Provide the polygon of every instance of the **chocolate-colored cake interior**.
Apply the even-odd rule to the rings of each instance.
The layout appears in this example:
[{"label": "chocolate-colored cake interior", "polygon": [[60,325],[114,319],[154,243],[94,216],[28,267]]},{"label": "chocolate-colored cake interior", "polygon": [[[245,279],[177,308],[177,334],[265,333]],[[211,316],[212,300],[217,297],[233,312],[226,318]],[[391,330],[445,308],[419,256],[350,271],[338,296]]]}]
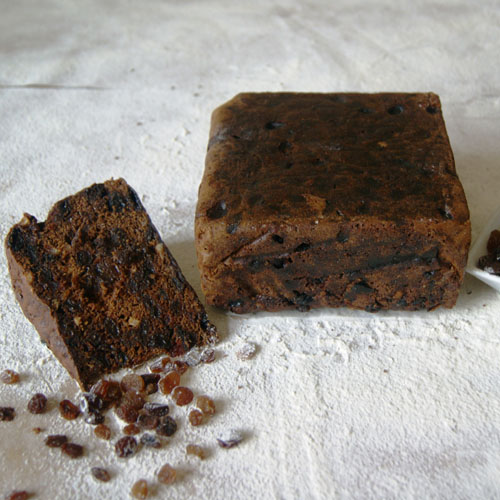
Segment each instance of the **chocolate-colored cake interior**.
[{"label": "chocolate-colored cake interior", "polygon": [[33,321],[43,339],[83,387],[88,387],[102,375],[124,367],[137,365],[160,353],[182,354],[194,346],[204,344],[214,337],[215,331],[194,291],[184,278],[178,266],[150,220],[135,191],[121,179],[94,185],[57,203],[51,210],[45,222],[39,222],[28,214],[11,230],[6,240],[6,247],[13,284],[16,295],[27,316]]}]

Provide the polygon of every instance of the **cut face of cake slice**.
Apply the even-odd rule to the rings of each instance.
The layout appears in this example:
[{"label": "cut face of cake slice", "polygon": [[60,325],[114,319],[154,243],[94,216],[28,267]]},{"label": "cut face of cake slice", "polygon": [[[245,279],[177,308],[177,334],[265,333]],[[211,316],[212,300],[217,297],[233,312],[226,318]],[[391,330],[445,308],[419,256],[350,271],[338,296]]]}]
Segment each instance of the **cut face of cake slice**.
[{"label": "cut face of cake slice", "polygon": [[104,374],[139,364],[161,353],[180,355],[192,348],[215,340],[216,332],[194,291],[184,278],[177,264],[152,223],[136,193],[123,179],[93,185],[55,204],[44,223],[27,214],[10,231],[6,239],[6,252],[15,295],[28,319],[32,322],[43,340],[82,388],[87,389]]},{"label": "cut face of cake slice", "polygon": [[432,309],[440,305],[451,307],[455,304],[463,277],[470,240],[469,212],[461,184],[457,176],[438,97],[433,93],[340,94],[273,93],[249,93],[239,95],[214,111],[203,179],[200,186],[195,225],[198,261],[207,302],[236,312],[345,306],[373,311],[381,309]]}]

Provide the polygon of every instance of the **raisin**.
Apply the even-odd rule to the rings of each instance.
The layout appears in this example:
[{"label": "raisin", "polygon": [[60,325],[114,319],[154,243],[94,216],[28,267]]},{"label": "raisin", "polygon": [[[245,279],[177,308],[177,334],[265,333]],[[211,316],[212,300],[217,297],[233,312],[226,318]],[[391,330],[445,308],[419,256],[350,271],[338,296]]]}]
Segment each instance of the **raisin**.
[{"label": "raisin", "polygon": [[141,377],[143,378],[145,386],[145,391],[147,395],[152,394],[157,392],[158,390],[158,383],[160,379],[160,375],[155,373],[150,373],[152,374],[142,374]]},{"label": "raisin", "polygon": [[137,392],[143,392],[145,388],[145,383],[144,379],[140,376],[135,374],[126,374],[122,379],[120,385],[123,392],[130,392],[128,391]]},{"label": "raisin", "polygon": [[196,405],[201,411],[205,416],[210,416],[215,414],[215,405],[213,400],[207,396],[203,395],[196,398]]},{"label": "raisin", "polygon": [[12,370],[8,369],[7,369],[0,373],[0,380],[5,384],[14,384],[18,382],[20,378],[18,373]]},{"label": "raisin", "polygon": [[152,430],[157,428],[160,422],[159,417],[152,415],[145,414],[141,414],[138,418],[137,422],[140,427],[140,428],[145,429]]},{"label": "raisin", "polygon": [[240,432],[235,430],[228,430],[220,435],[217,439],[219,446],[223,448],[231,448],[236,446],[240,444],[243,438]]},{"label": "raisin", "polygon": [[131,495],[135,498],[142,500],[146,499],[148,495],[148,485],[146,481],[147,480],[140,479],[134,483],[131,489]]},{"label": "raisin", "polygon": [[122,458],[126,458],[131,456],[136,453],[138,444],[135,438],[131,436],[126,436],[119,439],[115,444],[115,450],[118,457]]},{"label": "raisin", "polygon": [[174,370],[180,374],[181,375],[185,373],[188,369],[189,367],[188,363],[187,363],[183,361],[177,360],[178,361],[174,361]]},{"label": "raisin", "polygon": [[91,470],[93,477],[99,481],[104,482],[108,482],[111,478],[110,474],[109,473],[106,469],[98,467],[92,467]]},{"label": "raisin", "polygon": [[130,391],[123,394],[121,402],[122,405],[126,405],[136,410],[141,410],[145,403],[144,397],[140,394],[132,391]]},{"label": "raisin", "polygon": [[210,348],[209,349],[205,349],[202,354],[200,360],[203,363],[207,363],[205,364],[212,363],[215,359],[215,350]]},{"label": "raisin", "polygon": [[170,358],[169,357],[165,357],[158,360],[151,364],[149,368],[152,373],[160,373],[166,371],[166,368],[171,366],[172,362]]},{"label": "raisin", "polygon": [[404,108],[400,105],[396,105],[391,107],[386,111],[390,114],[393,115],[401,114],[404,110]]},{"label": "raisin", "polygon": [[45,412],[47,403],[47,399],[45,395],[40,393],[38,393],[33,396],[29,402],[27,407],[29,412],[33,414],[40,414]]},{"label": "raisin", "polygon": [[152,402],[148,402],[143,406],[143,411],[149,415],[152,415],[160,417],[167,415],[169,412],[169,406],[164,404],[156,403]]},{"label": "raisin", "polygon": [[154,448],[160,448],[161,446],[161,442],[157,437],[152,434],[146,433],[145,433],[141,436],[140,441],[143,445]]},{"label": "raisin", "polygon": [[121,404],[121,405],[115,408],[115,412],[118,417],[127,423],[131,424],[136,422],[138,417],[138,411],[135,409],[125,404]]},{"label": "raisin", "polygon": [[254,357],[256,350],[256,346],[251,343],[247,343],[240,347],[236,353],[236,357],[241,360],[248,360]]},{"label": "raisin", "polygon": [[129,424],[123,428],[123,430],[124,434],[129,435],[135,435],[139,434],[141,430],[137,425],[133,424]]},{"label": "raisin", "polygon": [[43,430],[43,429],[39,427],[35,427],[31,430],[36,434],[40,434]]},{"label": "raisin", "polygon": [[180,381],[180,374],[176,371],[171,371],[161,378],[158,384],[160,391],[165,394],[170,394],[174,388],[179,385]]},{"label": "raisin", "polygon": [[121,398],[122,394],[121,388],[119,383],[115,381],[105,380],[104,379],[99,381],[92,387],[90,391],[96,394],[102,399],[106,406],[110,406],[119,402]]},{"label": "raisin", "polygon": [[15,415],[15,409],[11,407],[0,407],[0,421],[11,421],[14,419]]},{"label": "raisin", "polygon": [[32,496],[29,492],[22,490],[24,491],[14,491],[9,494],[4,498],[7,500],[26,500]]},{"label": "raisin", "polygon": [[173,467],[168,464],[165,464],[165,465],[161,467],[158,473],[158,481],[163,484],[169,485],[174,483],[176,478],[176,471]]},{"label": "raisin", "polygon": [[209,219],[214,220],[219,219],[223,217],[227,214],[227,206],[224,200],[222,200],[217,202],[208,209],[206,210],[206,214]]},{"label": "raisin", "polygon": [[68,400],[64,400],[60,402],[59,407],[60,412],[61,416],[67,420],[71,420],[75,419],[80,415],[80,411],[78,407]]},{"label": "raisin", "polygon": [[487,252],[492,255],[496,257],[498,252],[500,251],[500,231],[498,230],[493,230],[490,234],[487,244]]},{"label": "raisin", "polygon": [[111,436],[111,431],[109,427],[104,424],[100,424],[95,427],[94,432],[94,433],[98,438],[106,440],[109,440]]},{"label": "raisin", "polygon": [[193,444],[190,444],[186,446],[186,452],[188,455],[192,455],[196,456],[200,459],[202,460],[206,458],[206,452],[201,446]]},{"label": "raisin", "polygon": [[194,409],[189,412],[188,417],[189,421],[192,426],[198,426],[202,424],[204,420],[204,416],[202,412],[196,409]]},{"label": "raisin", "polygon": [[172,398],[178,406],[184,406],[190,403],[193,399],[193,392],[189,388],[181,386],[177,386],[179,387],[175,387],[172,393]]},{"label": "raisin", "polygon": [[69,440],[68,439],[67,436],[63,435],[49,435],[45,440],[45,442],[46,446],[51,447],[60,447],[65,443]]},{"label": "raisin", "polygon": [[62,452],[69,456],[71,458],[77,458],[83,455],[83,446],[74,443],[70,443],[66,442],[61,447]]},{"label": "raisin", "polygon": [[157,427],[156,431],[158,435],[170,437],[171,436],[177,431],[177,424],[173,418],[169,416],[165,416],[160,425]]},{"label": "raisin", "polygon": [[105,408],[105,404],[102,398],[97,394],[93,392],[89,392],[87,393],[83,393],[80,399],[80,407],[83,413],[103,410]]}]

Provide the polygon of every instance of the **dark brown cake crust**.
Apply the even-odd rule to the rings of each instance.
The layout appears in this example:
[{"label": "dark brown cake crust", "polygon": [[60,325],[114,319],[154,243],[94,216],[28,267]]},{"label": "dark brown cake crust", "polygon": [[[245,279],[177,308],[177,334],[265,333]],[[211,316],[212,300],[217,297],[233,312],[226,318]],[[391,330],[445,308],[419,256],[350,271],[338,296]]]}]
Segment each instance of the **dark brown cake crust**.
[{"label": "dark brown cake crust", "polygon": [[200,186],[195,225],[198,261],[207,302],[236,312],[346,306],[374,311],[381,309],[432,309],[440,305],[451,307],[455,304],[463,277],[470,240],[469,212],[461,184],[457,176],[438,97],[434,94],[341,94],[249,93],[239,95],[213,112],[204,178]]},{"label": "dark brown cake crust", "polygon": [[14,291],[23,311],[61,363],[83,388],[87,389],[104,374],[139,364],[161,353],[181,355],[191,348],[215,340],[216,333],[194,291],[184,278],[177,264],[151,222],[135,191],[121,179],[92,186],[59,202],[51,209],[46,221],[40,223],[27,213],[11,230],[6,239],[6,252]]}]

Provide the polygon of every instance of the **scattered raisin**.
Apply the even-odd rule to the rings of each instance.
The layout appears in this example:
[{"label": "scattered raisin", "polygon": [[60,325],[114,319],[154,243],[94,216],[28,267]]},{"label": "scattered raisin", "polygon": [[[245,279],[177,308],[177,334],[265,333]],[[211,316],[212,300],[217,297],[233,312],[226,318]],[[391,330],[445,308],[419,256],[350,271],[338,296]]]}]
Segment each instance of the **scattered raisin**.
[{"label": "scattered raisin", "polygon": [[9,494],[4,498],[7,500],[26,500],[32,496],[29,492],[22,490],[24,491],[14,491]]},{"label": "scattered raisin", "polygon": [[158,360],[151,364],[149,368],[152,373],[159,373],[163,372],[172,365],[172,361],[169,357],[165,357]]},{"label": "scattered raisin", "polygon": [[143,392],[145,388],[145,383],[144,379],[140,375],[132,374],[128,374],[123,377],[121,381],[120,386],[123,392],[130,392],[128,391],[137,392]]},{"label": "scattered raisin", "polygon": [[189,388],[181,386],[177,386],[179,387],[175,387],[172,393],[172,398],[178,406],[184,406],[190,403],[193,399],[193,392]]},{"label": "scattered raisin", "polygon": [[143,378],[145,386],[145,391],[147,395],[152,394],[157,392],[158,390],[158,383],[160,379],[160,375],[155,373],[150,373],[152,374],[142,374],[141,377]]},{"label": "scattered raisin", "polygon": [[152,415],[144,414],[140,414],[137,422],[140,427],[140,428],[145,429],[152,430],[157,428],[160,422],[159,417]]},{"label": "scattered raisin", "polygon": [[133,391],[129,391],[124,393],[122,397],[121,404],[126,405],[136,410],[142,409],[145,403],[144,397],[140,394]]},{"label": "scattered raisin", "polygon": [[176,371],[171,371],[161,378],[158,384],[160,391],[165,394],[170,394],[174,388],[179,385],[180,381],[180,374]]},{"label": "scattered raisin", "polygon": [[74,443],[70,443],[66,442],[61,447],[62,452],[66,454],[71,458],[77,458],[83,455],[83,446]]},{"label": "scattered raisin", "polygon": [[493,230],[490,234],[489,238],[487,242],[487,252],[492,255],[496,256],[500,249],[500,230]]},{"label": "scattered raisin", "polygon": [[161,442],[157,437],[152,434],[146,433],[145,433],[141,436],[140,441],[141,443],[146,446],[156,448],[160,448],[161,446]]},{"label": "scattered raisin", "polygon": [[152,402],[146,402],[143,408],[143,411],[149,415],[152,415],[160,417],[167,415],[169,412],[169,406],[165,404],[156,403]]},{"label": "scattered raisin", "polygon": [[38,393],[33,396],[29,402],[27,407],[29,412],[33,414],[40,414],[45,412],[47,403],[47,399],[44,394]]},{"label": "scattered raisin", "polygon": [[69,440],[68,439],[67,436],[63,435],[49,435],[45,440],[45,442],[46,446],[51,447],[60,447],[65,443]]},{"label": "scattered raisin", "polygon": [[133,485],[131,489],[131,495],[135,498],[142,500],[146,499],[148,495],[148,486],[146,481],[142,479],[137,481],[133,484]]},{"label": "scattered raisin", "polygon": [[251,343],[247,343],[242,346],[239,349],[236,353],[236,357],[241,360],[248,360],[253,358],[256,352],[256,346]]},{"label": "scattered raisin", "polygon": [[163,484],[169,485],[173,483],[174,483],[177,474],[175,469],[168,464],[164,464],[166,465],[162,466],[158,473],[158,481]]},{"label": "scattered raisin", "polygon": [[220,435],[217,439],[219,446],[223,448],[231,448],[236,446],[241,443],[242,439],[243,439],[242,435],[239,431],[233,430],[228,430]]},{"label": "scattered raisin", "polygon": [[61,416],[67,420],[71,420],[75,419],[79,416],[80,412],[79,408],[70,401],[68,400],[64,400],[60,402],[59,407],[60,412]]},{"label": "scattered raisin", "polygon": [[92,467],[91,470],[93,477],[99,481],[103,482],[107,482],[109,481],[111,477],[109,473],[106,469],[98,467]]},{"label": "scattered raisin", "polygon": [[210,415],[210,416],[215,414],[215,405],[213,400],[207,396],[203,395],[202,396],[198,396],[196,400],[196,405],[201,411],[205,416]]},{"label": "scattered raisin", "polygon": [[0,373],[0,380],[5,384],[14,384],[18,382],[19,382],[19,378],[20,378],[18,373],[12,370],[8,369],[6,369]]},{"label": "scattered raisin", "polygon": [[139,434],[141,430],[137,425],[133,424],[129,424],[123,428],[123,430],[124,434],[129,435],[135,435]]},{"label": "scattered raisin", "polygon": [[40,434],[43,430],[43,429],[39,427],[35,427],[31,430],[36,434]]},{"label": "scattered raisin", "polygon": [[111,431],[109,427],[104,424],[100,424],[95,427],[94,432],[94,433],[98,438],[106,440],[109,440],[111,436]]},{"label": "scattered raisin", "polygon": [[138,417],[138,411],[135,409],[125,404],[121,404],[121,405],[115,408],[115,412],[118,417],[127,423],[131,424],[136,422]]},{"label": "scattered raisin", "polygon": [[15,409],[11,407],[0,407],[0,421],[12,421],[15,417]]},{"label": "scattered raisin", "polygon": [[209,349],[205,349],[202,354],[200,360],[203,363],[207,363],[205,364],[212,363],[215,359],[215,350],[210,348]]},{"label": "scattered raisin", "polygon": [[115,444],[115,450],[118,457],[122,458],[126,458],[131,456],[136,453],[138,444],[135,438],[131,436],[126,436],[119,439]]},{"label": "scattered raisin", "polygon": [[156,430],[157,434],[170,437],[171,436],[176,432],[177,428],[177,424],[173,418],[169,416],[166,416],[162,421],[162,423],[158,426]]},{"label": "scattered raisin", "polygon": [[198,426],[202,424],[204,420],[204,416],[202,412],[196,409],[194,409],[189,412],[188,417],[189,421],[192,426]]},{"label": "scattered raisin", "polygon": [[104,402],[106,406],[110,406],[119,402],[121,398],[122,394],[119,382],[104,379],[99,381],[91,388],[91,392],[97,394]]},{"label": "scattered raisin", "polygon": [[190,444],[186,446],[186,452],[188,455],[192,455],[196,456],[200,459],[202,460],[206,458],[206,452],[201,446],[193,444]]},{"label": "scattered raisin", "polygon": [[178,372],[181,375],[185,373],[187,371],[189,367],[188,363],[183,361],[178,360],[174,362],[174,370]]}]

